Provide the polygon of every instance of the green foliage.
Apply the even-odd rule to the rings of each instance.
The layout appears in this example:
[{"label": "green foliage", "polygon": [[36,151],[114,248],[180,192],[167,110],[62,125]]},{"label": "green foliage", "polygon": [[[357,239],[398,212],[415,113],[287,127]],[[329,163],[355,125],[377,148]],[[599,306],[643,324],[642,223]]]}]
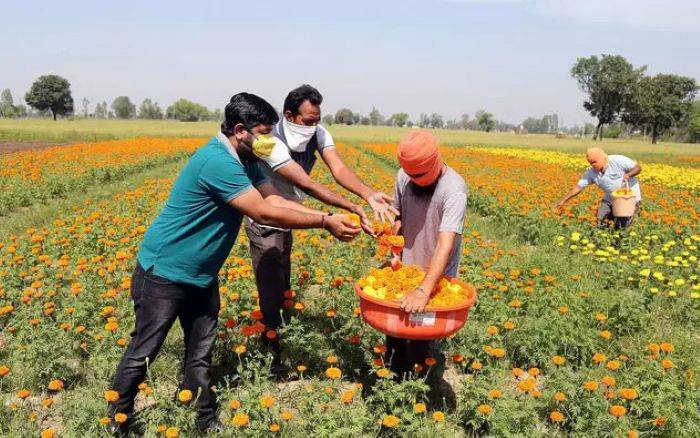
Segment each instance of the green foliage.
[{"label": "green foliage", "polygon": [[71,114],[74,109],[74,103],[70,89],[70,83],[65,79],[57,75],[45,75],[39,77],[32,85],[30,89],[25,96],[25,100],[28,105],[40,111],[50,110],[55,121],[58,115],[64,115]]},{"label": "green foliage", "polygon": [[337,111],[335,115],[335,123],[338,124],[351,125],[355,123],[354,114],[350,109],[346,108],[342,108]]},{"label": "green foliage", "polygon": [[635,69],[624,57],[617,55],[603,55],[599,57],[594,55],[588,58],[578,58],[571,70],[571,75],[577,80],[579,87],[587,96],[583,106],[592,116],[598,118],[598,127],[594,138],[602,139],[602,126],[613,122],[623,110],[625,104],[633,94],[635,84],[639,81],[646,67]]},{"label": "green foliage", "polygon": [[496,122],[493,117],[493,114],[489,113],[484,110],[481,110],[476,113],[475,118],[477,123],[481,130],[489,132],[493,129],[496,124]]},{"label": "green foliage", "polygon": [[679,127],[685,125],[691,112],[693,99],[697,91],[697,84],[693,78],[667,74],[660,74],[652,77],[644,77],[633,87],[634,93],[628,100],[626,108],[625,120],[636,126],[645,126],[650,128],[652,137],[652,143],[656,143],[659,136],[675,126]]},{"label": "green foliage", "polygon": [[114,112],[115,116],[120,119],[133,119],[136,115],[136,106],[130,100],[129,96],[118,96],[112,103],[111,107]]},{"label": "green foliage", "polygon": [[166,113],[166,118],[187,122],[191,122],[203,120],[207,120],[209,117],[209,112],[207,108],[202,105],[193,102],[183,98],[177,101],[167,108]]},{"label": "green foliage", "polygon": [[146,98],[141,104],[139,108],[138,117],[142,119],[158,120],[163,118],[163,112],[157,102],[152,102],[150,98]]},{"label": "green foliage", "polygon": [[403,112],[399,112],[394,114],[388,119],[387,124],[391,126],[395,126],[402,127],[406,125],[409,119],[409,115],[407,113]]},{"label": "green foliage", "polygon": [[691,113],[689,119],[689,128],[691,136],[691,139],[693,142],[700,143],[700,101],[695,100],[692,105]]}]

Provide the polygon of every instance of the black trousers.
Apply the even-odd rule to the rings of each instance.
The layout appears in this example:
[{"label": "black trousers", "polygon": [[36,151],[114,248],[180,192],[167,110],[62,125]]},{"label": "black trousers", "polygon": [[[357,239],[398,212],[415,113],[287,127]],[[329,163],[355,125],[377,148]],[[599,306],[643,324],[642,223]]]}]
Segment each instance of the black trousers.
[{"label": "black trousers", "polygon": [[245,228],[250,244],[250,252],[254,270],[256,283],[259,295],[259,303],[263,317],[262,321],[268,329],[278,329],[282,324],[282,311],[284,300],[284,292],[291,288],[291,263],[292,235],[291,231],[273,229],[261,226],[246,219]]},{"label": "black trousers", "polygon": [[184,333],[185,357],[182,366],[183,379],[180,389],[189,389],[197,399],[198,416],[197,425],[204,429],[216,416],[216,402],[211,390],[210,371],[216,335],[216,328],[220,306],[218,282],[207,288],[202,288],[173,282],[146,271],[138,264],[131,280],[131,291],[136,317],[135,326],[131,340],[117,368],[112,387],[120,394],[118,401],[109,406],[109,412],[112,417],[116,413],[132,414],[134,405],[134,399],[138,391],[138,385],[145,380],[147,369],[147,363],[153,363],[166,337],[176,318],[180,321]]}]

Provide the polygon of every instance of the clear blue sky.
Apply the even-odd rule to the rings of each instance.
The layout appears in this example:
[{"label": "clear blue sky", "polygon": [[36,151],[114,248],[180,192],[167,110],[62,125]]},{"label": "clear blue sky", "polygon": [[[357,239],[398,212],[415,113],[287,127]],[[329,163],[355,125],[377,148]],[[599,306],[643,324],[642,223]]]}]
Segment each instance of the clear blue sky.
[{"label": "clear blue sky", "polygon": [[138,102],[149,96],[164,107],[183,96],[211,107],[222,107],[233,93],[244,90],[262,95],[279,108],[287,91],[302,82],[317,86],[325,96],[324,112],[346,106],[366,114],[374,104],[385,115],[404,110],[414,118],[421,112],[439,112],[447,119],[484,108],[503,120],[518,124],[525,116],[556,112],[567,126],[589,120],[581,107],[582,97],[568,71],[577,57],[603,53],[621,54],[636,65],[647,64],[650,73],[671,72],[700,78],[700,0],[614,0],[560,1],[548,0],[298,1],[130,1],[108,2],[90,1],[3,1],[0,31],[0,88],[10,88],[16,100],[23,95],[37,76],[49,73],[61,74],[71,82],[77,109],[83,96],[93,103],[126,94]]}]

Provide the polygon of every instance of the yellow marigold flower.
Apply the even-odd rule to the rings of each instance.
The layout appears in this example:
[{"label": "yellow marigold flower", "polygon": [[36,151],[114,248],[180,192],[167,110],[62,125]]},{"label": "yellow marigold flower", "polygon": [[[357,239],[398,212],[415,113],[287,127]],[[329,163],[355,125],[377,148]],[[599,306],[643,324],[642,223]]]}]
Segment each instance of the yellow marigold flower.
[{"label": "yellow marigold flower", "polygon": [[156,429],[156,433],[165,433],[167,429],[167,426],[162,424],[160,425],[158,425]]},{"label": "yellow marigold flower", "polygon": [[426,410],[426,405],[423,403],[417,403],[413,405],[413,412],[418,414],[420,413],[424,413]]},{"label": "yellow marigold flower", "polygon": [[601,363],[607,359],[606,355],[605,355],[601,353],[595,353],[592,358],[595,363]]},{"label": "yellow marigold flower", "polygon": [[432,417],[435,422],[440,422],[444,421],[445,417],[445,414],[441,411],[435,411],[434,413],[433,411]]},{"label": "yellow marigold flower", "polygon": [[522,380],[518,382],[518,387],[521,391],[526,392],[531,392],[535,390],[536,384],[536,382],[534,378],[527,378],[529,379]]},{"label": "yellow marigold flower", "polygon": [[492,348],[490,352],[491,355],[496,358],[503,358],[505,355],[505,350],[501,348]]},{"label": "yellow marigold flower", "polygon": [[615,360],[614,360],[607,362],[606,366],[608,369],[613,371],[618,369],[620,366],[620,362]]},{"label": "yellow marigold flower", "polygon": [[193,394],[191,390],[183,389],[185,390],[181,390],[178,394],[178,400],[182,403],[187,403],[191,401],[193,397]]},{"label": "yellow marigold flower", "polygon": [[338,358],[335,356],[329,356],[326,358],[326,362],[332,364],[334,364],[338,362]]},{"label": "yellow marigold flower", "polygon": [[391,372],[387,369],[386,368],[382,368],[376,371],[378,372],[376,373],[379,378],[385,378],[389,376]]},{"label": "yellow marigold flower", "polygon": [[238,355],[240,355],[244,354],[247,350],[246,346],[241,344],[239,345],[238,345],[234,348],[234,352]]},{"label": "yellow marigold flower", "polygon": [[492,390],[490,390],[488,394],[490,398],[497,399],[495,398],[499,398],[502,396],[502,392],[500,390],[494,389]]},{"label": "yellow marigold flower", "polygon": [[539,376],[540,372],[539,368],[534,367],[529,369],[528,370],[528,374],[533,377]]},{"label": "yellow marigold flower", "polygon": [[168,438],[175,438],[179,437],[179,428],[175,427],[170,427],[165,430],[165,437]]},{"label": "yellow marigold flower", "polygon": [[55,435],[55,430],[52,428],[43,429],[40,435],[41,438],[53,438]]},{"label": "yellow marigold flower", "polygon": [[126,422],[128,417],[127,414],[123,413],[118,413],[114,415],[114,419],[116,423],[122,424]]},{"label": "yellow marigold flower", "polygon": [[275,423],[271,423],[269,426],[269,431],[273,433],[279,432],[281,428],[281,427],[279,424]]},{"label": "yellow marigold flower", "polygon": [[506,321],[503,325],[504,329],[509,330],[511,330],[515,328],[515,323],[511,321]]},{"label": "yellow marigold flower", "polygon": [[611,332],[607,330],[604,330],[600,332],[601,339],[602,338],[606,340],[607,340],[611,339],[612,335],[612,333]]},{"label": "yellow marigold flower", "polygon": [[565,363],[566,359],[562,356],[555,355],[557,356],[553,356],[551,360],[554,365],[562,365]]},{"label": "yellow marigold flower", "polygon": [[243,427],[249,424],[249,417],[247,414],[243,413],[239,413],[235,414],[232,420],[232,424],[236,427]]},{"label": "yellow marigold flower", "polygon": [[566,400],[567,399],[566,395],[562,392],[556,392],[554,396],[554,399],[558,402],[562,402]]},{"label": "yellow marigold flower", "polygon": [[356,391],[349,390],[344,392],[343,392],[340,399],[342,403],[346,404],[350,404],[354,400],[355,392]]},{"label": "yellow marigold flower", "polygon": [[489,326],[487,329],[487,334],[492,336],[498,334],[499,330],[498,327],[494,326]]},{"label": "yellow marigold flower", "polygon": [[386,415],[388,416],[384,416],[380,423],[385,427],[389,428],[393,428],[397,426],[399,424],[400,420],[399,418],[393,415]]},{"label": "yellow marigold flower", "polygon": [[296,367],[298,372],[302,373],[306,371],[307,367],[304,365],[299,365]]},{"label": "yellow marigold flower", "polygon": [[273,406],[275,404],[276,400],[275,398],[269,395],[265,395],[261,397],[259,402],[260,402],[261,407],[265,408],[269,408]]},{"label": "yellow marigold flower", "polygon": [[329,367],[325,372],[326,377],[330,379],[338,379],[341,377],[342,373],[340,369],[335,367]]},{"label": "yellow marigold flower", "polygon": [[293,414],[289,411],[286,410],[281,413],[281,418],[286,421],[289,421],[293,418]]}]

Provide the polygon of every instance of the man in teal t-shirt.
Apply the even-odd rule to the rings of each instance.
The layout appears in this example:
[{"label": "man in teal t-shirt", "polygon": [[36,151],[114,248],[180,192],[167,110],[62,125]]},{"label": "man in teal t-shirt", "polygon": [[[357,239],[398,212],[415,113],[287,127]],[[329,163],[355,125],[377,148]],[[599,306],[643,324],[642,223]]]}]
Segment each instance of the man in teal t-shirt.
[{"label": "man in teal t-shirt", "polygon": [[[350,241],[361,231],[343,215],[329,215],[283,199],[259,170],[257,159],[271,142],[270,131],[279,118],[273,107],[262,98],[248,93],[240,93],[233,96],[227,105],[221,131],[193,155],[180,174],[163,209],[146,232],[137,259],[137,265],[131,280],[131,291],[136,317],[132,339],[117,368],[112,387],[119,395],[118,400],[109,406],[110,431],[116,434],[128,433],[139,383],[144,382],[148,364],[155,359],[175,319],[179,319],[184,332],[185,350],[181,388],[190,390],[196,398],[198,411],[197,427],[204,432],[222,430],[216,414],[216,402],[211,390],[210,370],[220,303],[217,276],[235,242],[244,215],[264,225],[287,228],[324,228],[341,240]],[[113,419],[117,413],[127,414],[128,422],[118,425]]]}]

